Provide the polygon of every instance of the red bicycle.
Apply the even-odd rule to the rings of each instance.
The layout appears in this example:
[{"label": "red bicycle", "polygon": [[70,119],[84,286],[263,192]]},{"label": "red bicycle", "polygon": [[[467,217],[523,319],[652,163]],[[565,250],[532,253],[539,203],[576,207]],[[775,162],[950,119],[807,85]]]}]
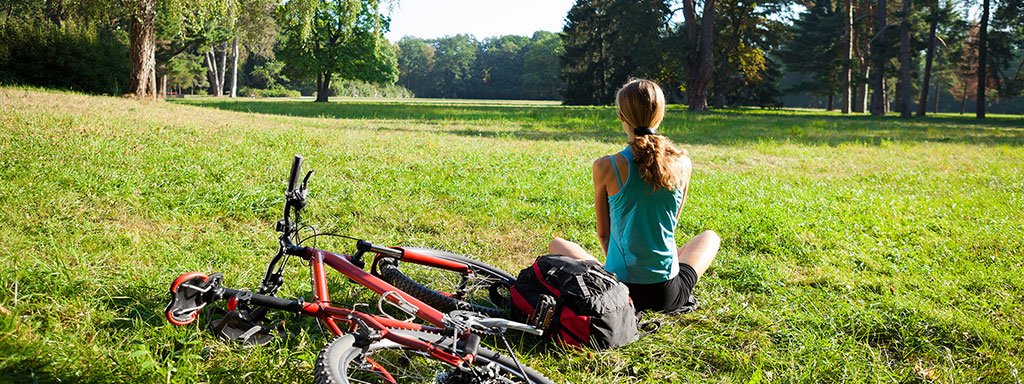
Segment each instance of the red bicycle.
[{"label": "red bicycle", "polygon": [[[297,155],[292,164],[285,199],[284,218],[277,223],[280,249],[271,260],[258,290],[254,292],[223,287],[221,274],[186,273],[177,277],[170,286],[170,300],[165,310],[166,320],[180,327],[194,322],[204,307],[224,299],[229,313],[214,326],[221,335],[240,340],[263,342],[270,338],[266,327],[257,326],[269,309],[287,311],[316,318],[336,337],[319,353],[314,370],[317,383],[381,382],[396,383],[400,380],[439,383],[551,383],[549,379],[518,361],[503,333],[510,329],[539,335],[543,332],[535,326],[497,317],[507,315],[508,289],[514,278],[501,270],[480,262],[450,253],[419,248],[385,247],[345,236],[320,233],[299,239],[301,211],[306,205],[307,183],[313,172],[308,173],[298,185],[303,158]],[[328,290],[325,265],[378,294],[379,315],[333,306]],[[283,299],[274,296],[284,283],[283,272],[290,255],[308,261],[312,277],[313,297],[311,301]],[[355,254],[338,254],[302,245],[303,241],[318,236],[339,236],[357,240]],[[427,278],[430,282],[424,285],[401,270],[400,265],[418,265],[436,273]],[[504,356],[481,345],[481,336],[498,336],[509,353]],[[410,319],[396,319],[384,311],[385,303],[409,315]],[[369,273],[365,270],[364,255],[373,254]],[[444,280],[455,284],[451,290],[441,287]]]}]

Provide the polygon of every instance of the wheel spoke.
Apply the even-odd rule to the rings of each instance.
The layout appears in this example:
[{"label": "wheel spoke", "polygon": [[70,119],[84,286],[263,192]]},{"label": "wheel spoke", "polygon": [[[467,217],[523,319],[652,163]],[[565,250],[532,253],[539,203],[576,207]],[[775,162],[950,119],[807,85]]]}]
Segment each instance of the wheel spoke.
[{"label": "wheel spoke", "polygon": [[[491,384],[515,384],[528,382],[512,359],[500,355],[485,348],[480,348],[474,363],[476,371],[468,374],[458,370],[454,367],[427,354],[386,340],[375,342],[364,350],[353,345],[353,338],[345,339],[343,335],[330,344],[321,352],[316,369],[318,383],[337,382],[346,379],[352,383],[387,383],[391,382],[412,383],[468,383]],[[411,337],[438,346],[451,345],[451,338],[439,335],[413,331],[391,330],[406,337]],[[533,383],[551,383],[546,378],[527,367],[523,367]],[[393,381],[385,377],[381,372],[386,372],[393,377]],[[335,378],[330,380],[323,380],[323,378]]]}]

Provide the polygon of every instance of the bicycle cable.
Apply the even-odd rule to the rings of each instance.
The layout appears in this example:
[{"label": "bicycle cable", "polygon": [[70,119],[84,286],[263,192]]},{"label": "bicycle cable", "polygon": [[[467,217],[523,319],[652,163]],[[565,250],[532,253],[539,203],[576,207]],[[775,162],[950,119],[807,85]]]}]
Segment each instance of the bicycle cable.
[{"label": "bicycle cable", "polygon": [[316,233],[313,235],[307,237],[300,240],[296,245],[300,245],[307,240],[322,236],[340,237],[352,240],[361,240],[361,239],[345,235],[333,233],[328,233]]},{"label": "bicycle cable", "polygon": [[530,381],[529,377],[524,370],[522,365],[519,361],[509,343],[504,333],[499,335],[499,336],[509,354],[522,376],[527,380],[528,384]]}]

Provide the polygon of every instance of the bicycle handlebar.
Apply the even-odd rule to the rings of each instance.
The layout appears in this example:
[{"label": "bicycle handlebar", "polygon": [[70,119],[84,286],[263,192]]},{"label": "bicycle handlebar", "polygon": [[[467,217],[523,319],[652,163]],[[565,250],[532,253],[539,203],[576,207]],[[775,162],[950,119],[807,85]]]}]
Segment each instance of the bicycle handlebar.
[{"label": "bicycle handlebar", "polygon": [[297,154],[294,158],[292,163],[290,172],[288,185],[287,192],[291,192],[294,191],[300,174],[303,158],[302,156]]}]

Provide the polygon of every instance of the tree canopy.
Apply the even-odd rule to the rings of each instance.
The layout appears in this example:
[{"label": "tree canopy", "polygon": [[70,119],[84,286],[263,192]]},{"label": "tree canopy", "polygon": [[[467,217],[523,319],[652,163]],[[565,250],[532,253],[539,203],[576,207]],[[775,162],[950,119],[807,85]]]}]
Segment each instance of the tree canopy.
[{"label": "tree canopy", "polygon": [[10,0],[0,4],[0,82],[32,84],[101,93],[158,97],[169,91],[234,96],[240,93],[269,95],[316,94],[319,102],[344,89],[397,88],[373,93],[430,97],[507,99],[559,99],[568,104],[610,104],[618,87],[631,77],[647,77],[661,84],[671,102],[687,104],[694,110],[734,106],[831,105],[840,99],[843,113],[865,112],[870,104],[875,115],[897,110],[908,118],[911,110],[975,110],[981,118],[987,106],[1019,102],[1024,86],[1024,0],[986,0],[977,5],[947,0],[908,1],[866,0],[785,0],[721,2],[714,0],[577,0],[566,16],[561,32],[538,31],[531,36],[510,35],[481,37],[464,34],[426,39],[408,36],[392,44],[383,37],[390,27],[389,4],[376,0],[118,0],[52,1]]},{"label": "tree canopy", "polygon": [[279,55],[285,61],[287,72],[296,78],[316,78],[317,101],[327,102],[330,91],[330,83],[334,77],[392,84],[397,80],[398,73],[396,56],[393,46],[384,39],[383,34],[388,28],[388,18],[379,13],[379,2],[375,0],[291,0],[278,9],[277,19],[283,33],[282,44]]}]

